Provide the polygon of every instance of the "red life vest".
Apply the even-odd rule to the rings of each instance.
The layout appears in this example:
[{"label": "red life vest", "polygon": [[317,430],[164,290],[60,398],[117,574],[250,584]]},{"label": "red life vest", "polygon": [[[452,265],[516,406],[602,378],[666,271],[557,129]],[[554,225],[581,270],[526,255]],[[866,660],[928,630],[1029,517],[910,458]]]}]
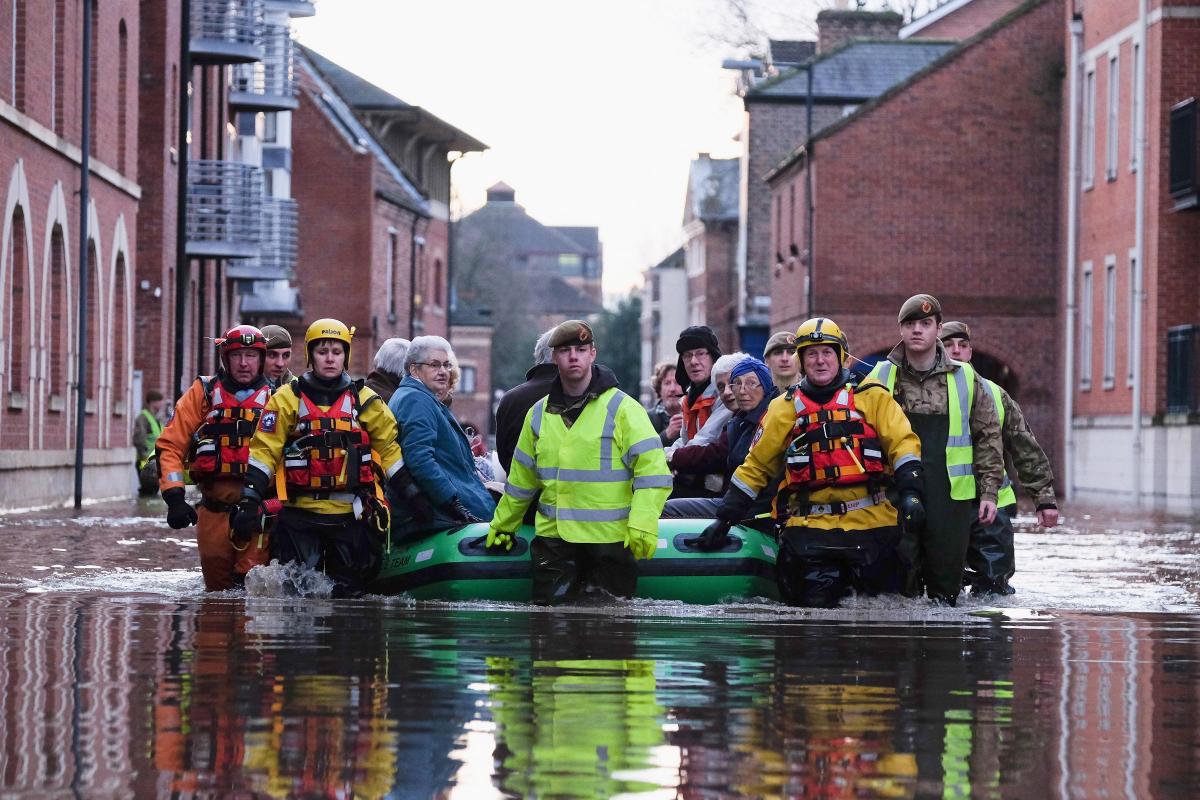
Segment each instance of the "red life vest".
[{"label": "red life vest", "polygon": [[853,387],[843,386],[827,403],[819,404],[798,389],[791,390],[796,412],[791,442],[786,451],[787,487],[809,491],[823,487],[859,485],[882,477],[886,470],[881,443],[875,430],[855,408]]},{"label": "red life vest", "polygon": [[271,395],[270,386],[246,387],[256,389],[244,400],[238,401],[233,392],[216,377],[204,384],[210,410],[193,436],[188,457],[189,473],[194,477],[221,477],[242,475],[247,471],[250,441],[256,429],[259,418]]},{"label": "red life vest", "polygon": [[289,434],[284,456],[288,492],[323,493],[335,491],[350,491],[373,485],[374,477],[370,435],[359,424],[358,384],[352,384],[324,411],[313,399],[304,393],[302,380],[295,380],[291,385],[298,397],[297,422]]}]

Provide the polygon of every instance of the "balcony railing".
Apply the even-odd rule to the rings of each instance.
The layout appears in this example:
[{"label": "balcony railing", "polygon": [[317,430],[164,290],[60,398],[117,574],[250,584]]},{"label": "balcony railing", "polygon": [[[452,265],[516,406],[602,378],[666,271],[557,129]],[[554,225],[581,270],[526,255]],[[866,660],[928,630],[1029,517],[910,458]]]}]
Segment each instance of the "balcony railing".
[{"label": "balcony railing", "polygon": [[186,251],[189,256],[220,258],[248,258],[258,255],[261,240],[263,219],[263,181],[261,168],[237,162],[192,159],[188,166],[187,209],[187,236]]},{"label": "balcony railing", "polygon": [[262,33],[263,57],[257,62],[236,65],[233,70],[229,101],[231,106],[242,110],[271,111],[295,109],[298,105],[296,84],[293,67],[294,44],[287,25],[265,24]]},{"label": "balcony railing", "polygon": [[265,7],[267,11],[275,10],[287,12],[291,17],[308,17],[312,16],[316,13],[314,0],[265,0]]},{"label": "balcony railing", "polygon": [[261,40],[263,21],[263,0],[191,0],[189,51],[194,62],[211,64],[242,63],[257,61],[263,57],[263,48]]},{"label": "balcony railing", "polygon": [[261,244],[257,255],[228,266],[226,273],[228,278],[239,281],[286,280],[292,278],[297,256],[298,211],[296,203],[293,199],[264,197],[262,207]]}]

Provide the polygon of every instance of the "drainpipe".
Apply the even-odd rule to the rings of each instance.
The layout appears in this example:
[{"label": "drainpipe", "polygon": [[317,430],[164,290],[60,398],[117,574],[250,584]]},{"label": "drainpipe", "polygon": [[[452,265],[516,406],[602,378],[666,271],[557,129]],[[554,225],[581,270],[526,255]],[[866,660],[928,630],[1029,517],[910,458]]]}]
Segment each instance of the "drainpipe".
[{"label": "drainpipe", "polygon": [[1141,504],[1143,492],[1143,459],[1144,451],[1142,417],[1143,377],[1142,373],[1144,280],[1146,177],[1149,165],[1146,143],[1147,91],[1147,45],[1148,17],[1147,0],[1139,0],[1139,56],[1142,63],[1141,79],[1134,88],[1140,97],[1138,118],[1135,123],[1134,143],[1138,153],[1135,212],[1135,264],[1131,277],[1133,284],[1132,339],[1130,356],[1133,369],[1131,428],[1133,467],[1133,490],[1135,507]]},{"label": "drainpipe", "polygon": [[[91,3],[83,2],[81,106],[81,132],[80,145],[81,157],[80,188],[79,263],[78,332],[76,418],[74,466],[74,509],[79,510],[82,504],[88,368],[88,346],[100,347],[100,342],[88,342],[88,273],[89,237],[88,222],[91,132],[89,123],[93,99],[91,92],[92,28],[93,24]],[[94,269],[101,269],[98,262]]]},{"label": "drainpipe", "polygon": [[814,315],[815,250],[814,231],[814,223],[815,211],[812,140],[813,132],[813,62],[809,61],[806,68],[806,135],[805,139],[806,177],[806,218],[808,253],[806,297],[807,317],[811,319]]},{"label": "drainpipe", "polygon": [[190,54],[190,0],[183,0],[181,10],[179,63],[178,116],[176,211],[175,274],[173,362],[172,402],[177,401],[184,391],[185,327],[185,311],[188,299],[189,261],[186,251],[187,227],[187,191],[189,147],[188,136],[191,97],[189,91],[192,75],[192,64]]},{"label": "drainpipe", "polygon": [[1075,439],[1073,432],[1073,401],[1076,388],[1075,365],[1075,334],[1078,311],[1076,300],[1075,275],[1078,256],[1079,201],[1080,185],[1079,140],[1080,92],[1079,88],[1080,54],[1083,35],[1083,22],[1080,14],[1075,14],[1070,23],[1069,92],[1069,108],[1068,133],[1069,139],[1067,213],[1067,241],[1065,265],[1066,303],[1063,424],[1064,435],[1063,494],[1065,500],[1071,500],[1074,493],[1073,483]]}]

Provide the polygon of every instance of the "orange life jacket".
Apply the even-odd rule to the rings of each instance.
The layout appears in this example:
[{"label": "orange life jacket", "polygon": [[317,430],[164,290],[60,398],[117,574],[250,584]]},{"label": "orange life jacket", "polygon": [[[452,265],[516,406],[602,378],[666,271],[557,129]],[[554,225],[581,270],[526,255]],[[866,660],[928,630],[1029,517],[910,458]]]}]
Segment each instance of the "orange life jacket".
[{"label": "orange life jacket", "polygon": [[188,456],[188,468],[192,478],[240,476],[246,472],[249,458],[249,446],[260,416],[271,395],[270,387],[260,379],[261,385],[246,387],[256,389],[244,400],[239,401],[231,390],[216,377],[204,382],[209,409],[201,424],[193,435]]},{"label": "orange life jacket", "polygon": [[789,393],[794,402],[796,415],[791,441],[786,452],[787,487],[791,489],[809,491],[823,487],[857,485],[881,478],[886,470],[881,443],[875,430],[855,408],[853,386],[842,386],[827,403],[819,404],[797,389],[792,389]]},{"label": "orange life jacket", "polygon": [[297,422],[289,434],[284,454],[287,488],[289,492],[316,493],[354,490],[373,485],[374,477],[370,435],[359,423],[359,383],[353,383],[324,411],[305,393],[303,380],[297,379],[290,384],[298,397]]},{"label": "orange life jacket", "polygon": [[686,394],[681,400],[681,410],[684,420],[684,426],[688,440],[693,439],[711,416],[714,405],[718,398],[716,394],[707,395],[707,388],[696,401],[694,405],[690,405]]}]

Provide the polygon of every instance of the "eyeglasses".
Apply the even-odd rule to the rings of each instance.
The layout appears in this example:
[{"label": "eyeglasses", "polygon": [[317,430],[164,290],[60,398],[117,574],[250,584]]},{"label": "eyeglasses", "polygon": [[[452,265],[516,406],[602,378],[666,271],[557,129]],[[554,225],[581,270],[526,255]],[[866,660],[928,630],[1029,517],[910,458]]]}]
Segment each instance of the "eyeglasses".
[{"label": "eyeglasses", "polygon": [[751,391],[762,387],[761,383],[757,381],[743,381],[739,379],[736,379],[729,384],[730,388],[736,391],[739,390]]},{"label": "eyeglasses", "polygon": [[448,361],[440,362],[433,361],[435,362],[413,362],[416,364],[422,366],[429,367],[433,369],[441,369],[449,371],[453,368],[453,363]]}]

